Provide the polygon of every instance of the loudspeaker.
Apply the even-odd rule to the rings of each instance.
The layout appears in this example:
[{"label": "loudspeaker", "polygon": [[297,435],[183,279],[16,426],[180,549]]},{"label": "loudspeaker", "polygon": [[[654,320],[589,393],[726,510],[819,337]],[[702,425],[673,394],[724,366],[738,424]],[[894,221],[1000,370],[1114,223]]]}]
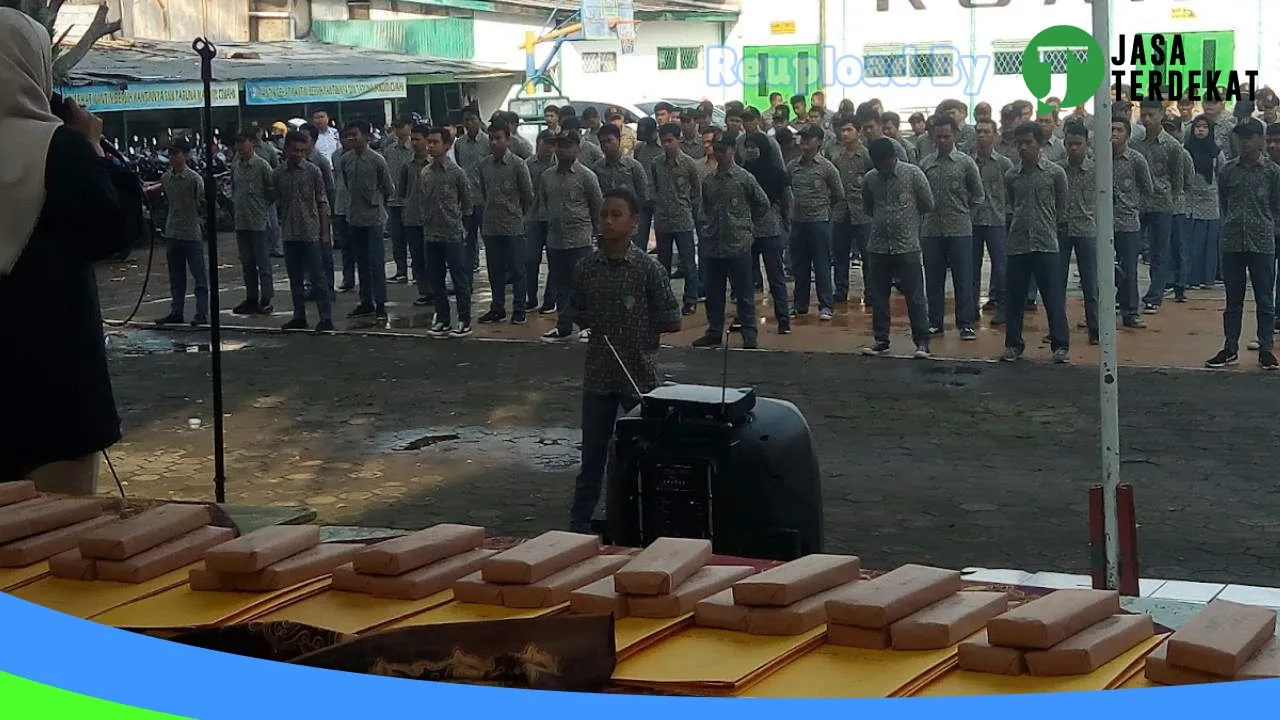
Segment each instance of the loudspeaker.
[{"label": "loudspeaker", "polygon": [[617,421],[606,491],[607,539],[611,544],[643,548],[659,537],[710,538],[717,554],[784,560],[822,551],[823,525],[820,472],[810,429],[800,410],[791,402],[757,397],[754,390],[671,384],[644,395],[638,407]]}]

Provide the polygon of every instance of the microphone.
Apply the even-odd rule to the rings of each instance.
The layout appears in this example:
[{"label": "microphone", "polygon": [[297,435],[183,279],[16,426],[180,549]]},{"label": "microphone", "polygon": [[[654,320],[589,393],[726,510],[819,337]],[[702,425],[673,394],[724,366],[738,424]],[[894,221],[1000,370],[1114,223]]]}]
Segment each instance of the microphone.
[{"label": "microphone", "polygon": [[[72,120],[66,98],[58,92],[54,92],[50,98],[50,103],[51,113],[70,126]],[[103,138],[99,138],[99,143],[106,155],[119,162],[126,162],[123,156],[116,147]]]}]

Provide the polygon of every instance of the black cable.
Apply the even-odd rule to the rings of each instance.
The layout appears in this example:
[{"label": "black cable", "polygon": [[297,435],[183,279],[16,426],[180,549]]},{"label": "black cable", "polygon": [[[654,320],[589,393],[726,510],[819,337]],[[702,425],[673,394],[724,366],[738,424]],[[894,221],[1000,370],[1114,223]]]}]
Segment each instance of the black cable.
[{"label": "black cable", "polygon": [[120,493],[122,499],[127,500],[127,497],[121,481],[116,471],[106,450],[105,449],[101,451],[109,469],[114,478]]},{"label": "black cable", "polygon": [[137,299],[132,309],[126,318],[118,321],[104,318],[103,323],[112,327],[122,327],[128,325],[135,317],[144,301],[148,288],[149,282],[153,267],[154,253],[156,242],[156,232],[152,224],[150,234],[150,240],[144,280]]}]

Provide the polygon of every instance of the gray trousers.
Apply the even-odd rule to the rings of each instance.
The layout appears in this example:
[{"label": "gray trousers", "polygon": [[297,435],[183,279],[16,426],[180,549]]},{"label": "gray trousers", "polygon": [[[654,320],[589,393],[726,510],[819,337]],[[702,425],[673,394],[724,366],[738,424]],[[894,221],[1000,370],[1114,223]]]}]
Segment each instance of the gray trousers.
[{"label": "gray trousers", "polygon": [[180,318],[184,315],[188,270],[194,281],[196,306],[195,317],[207,320],[209,313],[209,276],[207,271],[206,246],[202,241],[167,239],[167,258],[171,295],[171,314]]},{"label": "gray trousers", "polygon": [[236,230],[236,236],[247,300],[265,305],[273,299],[274,293],[270,242],[266,231],[244,230]]}]

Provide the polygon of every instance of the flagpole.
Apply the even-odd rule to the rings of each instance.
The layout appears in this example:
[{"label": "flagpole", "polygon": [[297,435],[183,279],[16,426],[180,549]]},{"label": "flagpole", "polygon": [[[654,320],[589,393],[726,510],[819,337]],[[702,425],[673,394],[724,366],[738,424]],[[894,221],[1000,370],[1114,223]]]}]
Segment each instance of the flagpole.
[{"label": "flagpole", "polygon": [[1094,39],[1102,50],[1105,78],[1096,95],[1093,136],[1096,179],[1095,217],[1096,221],[1100,363],[1099,367],[1101,452],[1107,588],[1119,590],[1119,548],[1117,498],[1120,470],[1120,449],[1118,411],[1118,370],[1117,349],[1115,259],[1113,193],[1113,159],[1111,149],[1112,94],[1110,48],[1110,0],[1092,0],[1092,27]]}]

